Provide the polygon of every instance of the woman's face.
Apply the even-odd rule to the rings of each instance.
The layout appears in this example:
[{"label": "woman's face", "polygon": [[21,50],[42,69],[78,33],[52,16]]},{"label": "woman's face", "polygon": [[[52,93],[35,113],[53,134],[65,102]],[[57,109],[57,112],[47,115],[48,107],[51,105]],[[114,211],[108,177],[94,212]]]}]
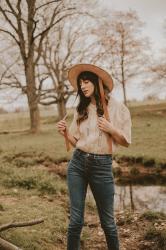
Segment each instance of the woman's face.
[{"label": "woman's face", "polygon": [[82,91],[86,97],[90,97],[93,96],[94,90],[94,84],[89,80],[80,80],[80,86]]}]

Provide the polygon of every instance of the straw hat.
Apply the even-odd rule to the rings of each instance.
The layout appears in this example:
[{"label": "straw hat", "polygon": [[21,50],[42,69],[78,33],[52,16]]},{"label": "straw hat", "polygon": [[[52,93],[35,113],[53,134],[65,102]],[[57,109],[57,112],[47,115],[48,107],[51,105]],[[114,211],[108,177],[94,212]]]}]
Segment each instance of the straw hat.
[{"label": "straw hat", "polygon": [[99,67],[96,66],[91,64],[77,64],[70,68],[70,70],[68,72],[68,78],[71,84],[76,91],[77,89],[77,78],[81,72],[85,71],[89,71],[95,73],[103,82],[103,84],[107,86],[110,91],[111,92],[113,88],[113,81],[111,76],[104,70]]}]

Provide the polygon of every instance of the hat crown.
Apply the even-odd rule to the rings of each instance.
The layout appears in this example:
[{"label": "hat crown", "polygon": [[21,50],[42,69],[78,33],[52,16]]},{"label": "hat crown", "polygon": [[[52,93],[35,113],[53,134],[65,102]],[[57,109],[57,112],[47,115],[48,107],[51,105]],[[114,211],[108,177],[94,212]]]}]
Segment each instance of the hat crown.
[{"label": "hat crown", "polygon": [[103,84],[107,86],[110,92],[112,91],[113,87],[113,82],[112,78],[109,73],[99,67],[92,64],[77,64],[70,68],[70,70],[68,72],[68,78],[71,84],[76,91],[77,89],[77,80],[79,75],[83,72],[91,72],[98,76],[101,80],[102,80]]}]

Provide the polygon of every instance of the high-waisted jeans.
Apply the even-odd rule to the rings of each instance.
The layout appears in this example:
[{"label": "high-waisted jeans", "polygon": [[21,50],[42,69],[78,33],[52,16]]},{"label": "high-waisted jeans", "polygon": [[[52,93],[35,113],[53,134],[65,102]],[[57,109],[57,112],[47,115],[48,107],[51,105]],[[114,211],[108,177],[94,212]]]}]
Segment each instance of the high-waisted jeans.
[{"label": "high-waisted jeans", "polygon": [[97,207],[100,220],[101,226],[104,232],[107,244],[108,250],[119,250],[119,242],[116,224],[114,218],[114,181],[112,171],[112,154],[106,155],[90,154],[82,151],[78,149],[75,149],[72,157],[68,164],[67,175],[67,181],[69,193],[70,203],[70,221],[68,226],[67,239],[67,250],[80,250],[80,237],[83,225],[84,225],[84,215],[85,199],[87,191],[88,183],[93,194]]}]

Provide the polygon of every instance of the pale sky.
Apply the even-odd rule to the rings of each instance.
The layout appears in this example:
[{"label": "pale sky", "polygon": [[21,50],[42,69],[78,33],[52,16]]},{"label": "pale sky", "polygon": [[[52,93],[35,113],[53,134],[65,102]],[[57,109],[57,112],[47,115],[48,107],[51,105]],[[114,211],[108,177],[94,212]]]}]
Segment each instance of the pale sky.
[{"label": "pale sky", "polygon": [[164,44],[163,23],[164,20],[166,20],[166,0],[103,0],[104,5],[111,9],[120,10],[127,10],[131,9],[137,11],[140,18],[140,19],[146,23],[145,30],[145,34],[151,38],[155,44],[156,49],[161,48]]}]

